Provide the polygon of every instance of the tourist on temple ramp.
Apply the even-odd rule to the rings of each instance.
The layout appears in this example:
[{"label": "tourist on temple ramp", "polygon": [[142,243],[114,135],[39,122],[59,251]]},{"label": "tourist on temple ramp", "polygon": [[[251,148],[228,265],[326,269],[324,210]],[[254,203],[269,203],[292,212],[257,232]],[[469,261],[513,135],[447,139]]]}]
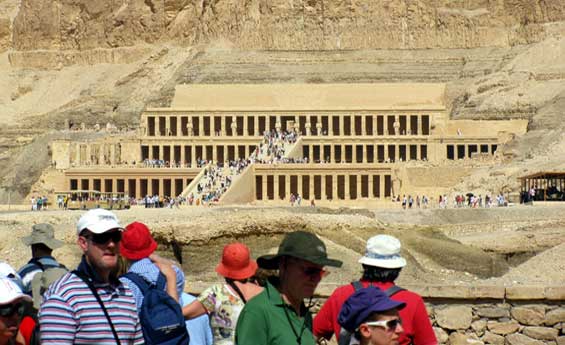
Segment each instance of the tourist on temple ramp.
[{"label": "tourist on temple ramp", "polygon": [[341,329],[338,320],[338,315],[345,300],[357,290],[370,286],[378,287],[394,300],[406,303],[406,307],[400,311],[404,332],[400,337],[400,345],[412,344],[417,345],[436,345],[437,341],[433,330],[422,298],[417,294],[399,287],[394,283],[402,269],[406,265],[406,261],[400,254],[401,245],[399,240],[392,236],[386,235],[378,235],[370,238],[367,242],[365,255],[359,261],[363,268],[363,274],[360,280],[340,287],[335,290],[322,307],[314,320],[314,334],[319,338],[323,337],[329,340],[334,334],[339,339]]},{"label": "tourist on temple ramp", "polygon": [[221,262],[217,265],[216,270],[225,279],[224,283],[216,284],[203,291],[196,300],[182,308],[186,319],[191,319],[201,315],[209,314],[215,345],[235,345],[235,328],[240,314],[246,303],[261,292],[263,288],[257,285],[252,279],[257,269],[257,263],[251,259],[248,247],[238,242],[226,245],[223,250]]},{"label": "tourist on temple ramp", "polygon": [[399,316],[399,310],[403,309],[406,305],[405,303],[392,300],[381,289],[374,287],[369,287],[358,290],[345,301],[338,316],[338,321],[342,328],[348,331],[351,337],[343,341],[340,339],[339,345],[398,345],[400,336],[403,332],[402,322]]},{"label": "tourist on temple ramp", "polygon": [[261,256],[258,260],[259,267],[266,269],[278,269],[278,277],[268,281],[264,291],[246,304],[239,318],[236,330],[236,345],[314,345],[315,341],[312,331],[312,317],[309,309],[310,305],[306,306],[304,302],[305,297],[311,299],[317,286],[326,272],[323,266],[341,267],[342,262],[328,258],[325,244],[314,234],[301,231],[296,231],[286,235],[279,247],[277,254]]}]

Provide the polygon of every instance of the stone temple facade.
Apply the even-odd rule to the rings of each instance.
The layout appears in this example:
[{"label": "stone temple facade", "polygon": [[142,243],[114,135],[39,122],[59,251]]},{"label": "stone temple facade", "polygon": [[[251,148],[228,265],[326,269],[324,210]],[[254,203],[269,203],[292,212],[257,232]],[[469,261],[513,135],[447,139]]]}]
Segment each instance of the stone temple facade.
[{"label": "stone temple facade", "polygon": [[[123,192],[136,199],[151,195],[204,197],[212,192],[216,201],[223,204],[255,202],[281,202],[299,194],[304,201],[314,199],[316,203],[339,202],[350,204],[381,202],[403,193],[433,193],[433,186],[443,186],[435,171],[455,171],[441,168],[457,160],[491,161],[499,146],[527,130],[527,120],[487,121],[449,120],[444,99],[445,84],[395,83],[391,84],[264,84],[178,85],[170,108],[148,108],[142,113],[138,130],[134,133],[110,133],[100,138],[78,142],[60,139],[52,143],[53,163],[60,176],[53,190],[98,190],[104,192]],[[264,138],[266,133],[284,133],[293,140],[273,140],[279,149],[275,155]],[[248,160],[243,169],[229,169],[227,161]]]}]

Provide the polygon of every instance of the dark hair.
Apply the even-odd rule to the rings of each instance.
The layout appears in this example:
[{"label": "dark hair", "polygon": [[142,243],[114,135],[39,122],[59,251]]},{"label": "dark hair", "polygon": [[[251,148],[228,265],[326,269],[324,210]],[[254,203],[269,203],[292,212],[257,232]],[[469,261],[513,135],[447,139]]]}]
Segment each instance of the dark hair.
[{"label": "dark hair", "polygon": [[33,250],[37,250],[50,252],[53,250],[46,245],[47,244],[41,243],[35,243],[31,245],[32,249]]},{"label": "dark hair", "polygon": [[378,267],[366,265],[362,265],[363,267],[363,271],[362,280],[370,281],[375,282],[393,282],[397,279],[402,268],[394,268],[394,269]]}]

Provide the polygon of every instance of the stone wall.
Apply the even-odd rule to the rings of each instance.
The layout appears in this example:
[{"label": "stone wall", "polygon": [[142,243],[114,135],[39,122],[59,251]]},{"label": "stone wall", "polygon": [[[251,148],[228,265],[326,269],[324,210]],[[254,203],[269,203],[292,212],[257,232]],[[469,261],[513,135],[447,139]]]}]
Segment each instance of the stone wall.
[{"label": "stone wall", "polygon": [[[565,345],[565,287],[523,286],[506,287],[502,286],[411,286],[403,285],[404,288],[417,292],[424,298],[439,343],[453,345],[479,345],[483,344],[504,345]],[[316,291],[319,299],[312,312],[316,312],[325,300],[338,285],[332,284],[321,284]],[[187,282],[190,292],[197,294],[213,283]]]}]

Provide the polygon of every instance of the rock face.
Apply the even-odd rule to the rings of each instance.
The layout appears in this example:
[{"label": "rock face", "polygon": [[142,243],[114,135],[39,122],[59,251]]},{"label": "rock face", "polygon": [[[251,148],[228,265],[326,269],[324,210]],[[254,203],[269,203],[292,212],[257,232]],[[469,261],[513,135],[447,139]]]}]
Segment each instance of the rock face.
[{"label": "rock face", "polygon": [[466,329],[470,327],[472,319],[472,309],[466,306],[448,306],[444,308],[439,308],[435,310],[436,321],[441,327],[453,330]]},{"label": "rock face", "polygon": [[448,0],[395,1],[273,0],[223,1],[217,0],[200,1],[178,0],[100,0],[96,1],[82,0],[21,0],[20,10],[14,22],[13,47],[18,50],[56,49],[71,50],[118,47],[169,40],[188,45],[225,40],[235,47],[246,49],[295,50],[390,49],[449,48],[467,48],[491,46],[509,46],[536,42],[565,30],[565,25],[559,22],[565,20],[565,3],[561,1],[527,0],[476,1],[456,2]]}]

